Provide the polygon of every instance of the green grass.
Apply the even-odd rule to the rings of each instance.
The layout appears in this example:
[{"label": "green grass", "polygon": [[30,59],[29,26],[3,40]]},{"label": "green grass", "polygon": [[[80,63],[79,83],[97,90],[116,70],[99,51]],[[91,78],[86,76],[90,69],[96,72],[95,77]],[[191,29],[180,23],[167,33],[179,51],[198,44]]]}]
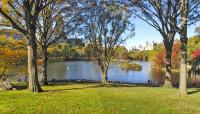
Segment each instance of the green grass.
[{"label": "green grass", "polygon": [[39,93],[33,93],[26,90],[8,91],[4,92],[0,92],[0,114],[36,114],[200,114],[200,92],[197,92],[197,89],[189,89],[189,92],[194,92],[194,93],[184,97],[180,97],[178,94],[178,89],[169,89],[158,87],[146,87],[130,85],[107,85],[105,86],[97,84],[81,84],[70,83],[66,84],[57,84],[43,87],[45,92]]}]

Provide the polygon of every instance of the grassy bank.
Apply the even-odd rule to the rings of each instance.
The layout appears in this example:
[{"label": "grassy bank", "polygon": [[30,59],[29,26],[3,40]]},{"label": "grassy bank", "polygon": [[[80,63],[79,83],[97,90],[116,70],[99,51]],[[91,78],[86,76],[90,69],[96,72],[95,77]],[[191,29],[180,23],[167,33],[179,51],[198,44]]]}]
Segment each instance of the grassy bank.
[{"label": "grassy bank", "polygon": [[42,87],[46,92],[38,93],[32,93],[27,90],[10,91],[4,92],[0,92],[0,113],[6,113],[10,114],[14,113],[19,114],[66,114],[113,114],[118,114],[116,113],[125,114],[186,114],[200,114],[200,109],[199,105],[200,103],[200,92],[197,92],[197,89],[189,89],[189,93],[190,92],[194,93],[184,97],[179,97],[178,93],[178,89],[166,89],[158,87],[146,87],[130,85],[109,85],[105,86],[97,84],[79,84],[70,83],[66,84],[58,84]]}]

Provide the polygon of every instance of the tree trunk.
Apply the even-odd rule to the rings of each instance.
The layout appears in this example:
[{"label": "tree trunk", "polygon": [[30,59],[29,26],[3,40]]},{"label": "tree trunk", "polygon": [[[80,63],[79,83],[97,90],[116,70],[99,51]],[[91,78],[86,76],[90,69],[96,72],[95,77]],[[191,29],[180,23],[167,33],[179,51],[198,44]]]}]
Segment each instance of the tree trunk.
[{"label": "tree trunk", "polygon": [[102,83],[104,84],[108,84],[108,82],[107,71],[102,71]]},{"label": "tree trunk", "polygon": [[29,83],[29,90],[33,92],[41,92],[42,90],[39,84],[38,79],[37,64],[37,45],[35,41],[31,40],[30,42],[29,40],[28,51],[28,67]]},{"label": "tree trunk", "polygon": [[163,87],[170,87],[168,88],[172,87],[171,76],[172,75],[171,72],[172,67],[171,66],[171,50],[166,49],[166,72],[165,81]]},{"label": "tree trunk", "polygon": [[102,83],[104,84],[108,84],[108,79],[107,75],[109,66],[109,64],[105,63],[100,62],[102,63],[99,64],[102,72]]},{"label": "tree trunk", "polygon": [[47,73],[47,69],[48,63],[47,64],[48,60],[47,53],[47,48],[46,47],[42,47],[42,63],[43,61],[42,70],[42,74],[43,72],[42,77],[42,84],[44,85],[48,85]]},{"label": "tree trunk", "polygon": [[179,32],[180,36],[181,48],[180,46],[181,53],[181,57],[180,70],[180,74],[179,89],[180,95],[187,95],[187,39],[188,41],[187,34],[187,20],[188,16],[189,2],[188,0],[182,0],[181,3],[182,3],[181,6],[181,31]]},{"label": "tree trunk", "polygon": [[179,87],[180,95],[187,95],[187,37],[186,37],[183,35],[180,36],[181,48],[181,55],[180,70],[180,76]]}]

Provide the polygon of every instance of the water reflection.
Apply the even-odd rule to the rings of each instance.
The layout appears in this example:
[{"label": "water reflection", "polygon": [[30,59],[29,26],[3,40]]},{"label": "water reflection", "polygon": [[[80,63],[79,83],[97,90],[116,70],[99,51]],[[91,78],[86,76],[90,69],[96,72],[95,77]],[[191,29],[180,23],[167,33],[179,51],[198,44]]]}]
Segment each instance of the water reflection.
[{"label": "water reflection", "polygon": [[[98,66],[94,63],[96,62],[80,61],[73,61],[69,62],[54,62],[49,64],[48,69],[48,80],[53,80],[51,79],[60,80],[83,80],[81,79],[100,81],[101,79],[101,73],[98,68]],[[149,83],[147,82],[151,80],[151,81],[156,83],[163,84],[164,80],[165,72],[159,69],[152,68],[152,66],[150,62],[136,62],[143,66],[141,71],[131,71],[121,70],[119,66],[120,66],[120,62],[116,62],[111,64],[109,69],[108,76],[108,80],[111,81],[127,82],[132,83]],[[188,78],[188,83],[192,83],[199,84],[200,82],[200,76],[197,74],[193,74],[189,73]],[[17,75],[24,76],[27,74],[26,71],[28,69],[24,69],[27,67],[22,67],[24,68],[15,68],[15,70],[11,70]],[[172,74],[172,83],[176,85],[179,81],[179,72],[175,72],[173,73]],[[39,70],[39,79],[41,82],[41,74],[41,70]],[[13,80],[16,80],[20,77],[18,77]]]},{"label": "water reflection", "polygon": [[[101,73],[98,68],[98,67],[94,62],[80,61],[73,61],[71,62],[56,62],[52,63],[49,65],[48,78],[50,80],[55,78],[57,80],[77,80],[82,79],[91,80],[95,80],[100,81],[101,79]],[[148,80],[151,80],[157,83],[164,83],[164,80],[165,72],[158,69],[156,69],[152,68],[152,66],[150,62],[136,62],[142,65],[142,70],[140,71],[131,71],[121,70],[119,66],[120,64],[120,62],[115,62],[110,65],[110,68],[108,74],[108,80],[113,81],[127,82],[134,83],[148,83]],[[172,74],[172,81],[174,84],[179,82],[179,73],[177,72],[173,73]],[[197,79],[193,77],[193,79],[189,78],[189,82],[196,80]]]}]

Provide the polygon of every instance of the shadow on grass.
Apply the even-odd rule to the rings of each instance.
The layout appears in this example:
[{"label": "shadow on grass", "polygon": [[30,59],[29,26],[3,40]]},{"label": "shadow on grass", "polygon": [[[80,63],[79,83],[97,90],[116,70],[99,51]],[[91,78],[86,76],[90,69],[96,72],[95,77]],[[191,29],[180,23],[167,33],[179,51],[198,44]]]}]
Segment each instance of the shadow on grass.
[{"label": "shadow on grass", "polygon": [[[159,86],[155,86],[147,84],[115,84],[111,83],[107,84],[91,83],[55,83],[51,84],[51,86],[55,86],[68,85],[74,85],[78,84],[85,85],[84,87],[67,88],[52,90],[46,90],[43,92],[56,92],[60,91],[73,90],[87,89],[98,88],[121,88],[126,87],[130,88],[135,87],[157,87]],[[95,85],[90,85],[93,84]]]},{"label": "shadow on grass", "polygon": [[188,91],[188,95],[189,95],[200,92],[200,89],[196,89],[196,90],[189,92]]},{"label": "shadow on grass", "polygon": [[28,88],[28,83],[20,82],[16,82],[18,83],[12,83],[13,87],[17,89],[18,90],[23,90]]},{"label": "shadow on grass", "polygon": [[[161,87],[157,85],[147,84],[129,84],[123,83],[125,84],[120,83],[122,84],[112,83],[106,84],[102,84],[99,82],[51,82],[47,87],[55,86],[56,88],[56,86],[73,85],[80,85],[80,87],[71,87],[69,86],[68,88],[56,89],[47,89],[42,92],[58,92],[74,90],[88,89],[97,88],[121,88],[125,87],[129,88],[138,87]],[[26,83],[14,83],[13,86],[19,90],[23,90],[28,88],[28,84]],[[188,88],[197,88],[195,89],[194,89],[188,92],[188,95],[194,94],[200,92],[200,88],[195,86],[188,86]],[[174,88],[179,88],[175,86],[174,86]]]},{"label": "shadow on grass", "polygon": [[88,85],[95,84],[95,81],[94,83],[82,82],[51,82],[46,86],[57,86],[70,85],[78,85],[76,84]]},{"label": "shadow on grass", "polygon": [[44,90],[44,92],[58,92],[70,90],[79,90],[83,89],[96,88],[101,87],[99,86],[95,85],[97,86],[89,86],[81,87],[67,88],[60,89],[50,90]]}]

